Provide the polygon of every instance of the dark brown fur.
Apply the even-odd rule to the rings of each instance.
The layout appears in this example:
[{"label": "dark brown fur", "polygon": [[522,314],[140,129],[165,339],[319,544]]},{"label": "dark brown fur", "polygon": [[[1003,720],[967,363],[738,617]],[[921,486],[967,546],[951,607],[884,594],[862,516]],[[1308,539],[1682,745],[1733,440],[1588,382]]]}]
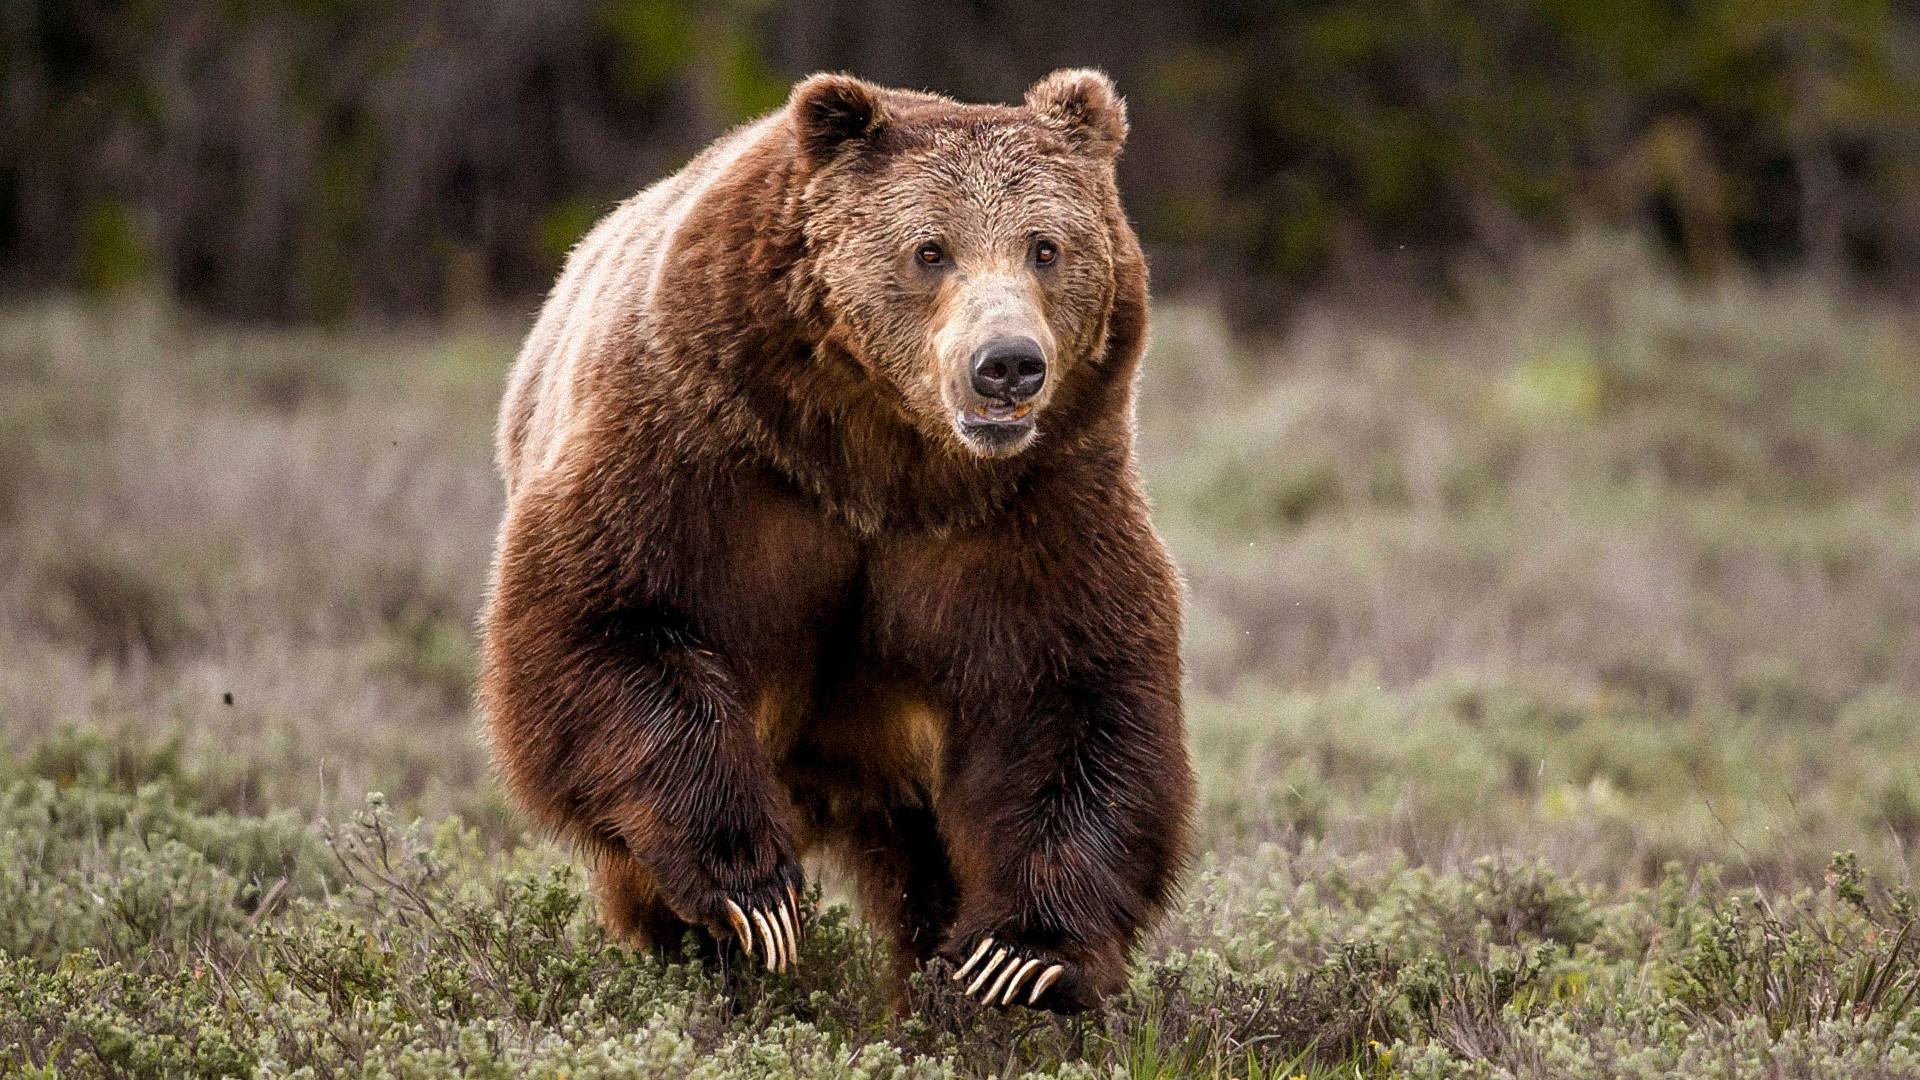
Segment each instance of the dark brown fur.
[{"label": "dark brown fur", "polygon": [[[766,906],[802,880],[803,853],[836,854],[856,877],[865,914],[892,934],[902,976],[935,955],[965,956],[982,935],[1068,969],[1043,1005],[1080,1008],[1118,985],[1136,937],[1164,905],[1186,849],[1192,784],[1181,724],[1178,583],[1150,522],[1132,461],[1131,394],[1147,323],[1145,266],[1112,184],[1125,113],[1103,75],[1065,71],[1042,81],[1021,107],[975,106],[818,75],[778,115],[731,136],[683,173],[617,211],[576,251],[520,358],[502,415],[502,456],[510,491],[485,626],[483,695],[495,757],[512,792],[531,812],[587,848],[605,924],[635,943],[671,944],[689,926],[728,937],[725,901]],[[950,360],[937,343],[968,302],[967,277],[920,278],[891,254],[930,215],[1043,318],[1056,351],[1038,435],[1024,453],[984,457],[958,442],[941,403]],[[1012,235],[1036,221],[1069,237],[1059,270],[1021,278]]]}]

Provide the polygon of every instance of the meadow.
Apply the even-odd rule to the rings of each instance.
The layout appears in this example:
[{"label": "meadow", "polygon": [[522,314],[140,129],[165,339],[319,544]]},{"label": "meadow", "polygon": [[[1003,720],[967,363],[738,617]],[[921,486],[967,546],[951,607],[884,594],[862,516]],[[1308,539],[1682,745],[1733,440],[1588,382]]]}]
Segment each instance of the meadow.
[{"label": "meadow", "polygon": [[1504,272],[1464,273],[1445,302],[1385,292],[1312,302],[1278,336],[1237,335],[1205,296],[1163,298],[1138,406],[1141,456],[1160,525],[1188,579],[1188,719],[1202,790],[1200,858],[1177,909],[1140,952],[1128,991],[1081,1018],[978,1011],[929,971],[908,1019],[887,1016],[879,948],[827,878],[796,977],[637,956],[604,941],[568,853],[525,829],[491,779],[471,706],[475,621],[502,496],[491,462],[492,415],[523,319],[501,314],[421,329],[267,330],[204,322],[159,302],[40,301],[0,312],[0,998],[0,1074],[30,1076],[1067,1077],[1920,1077],[1920,944],[1913,884],[1920,815],[1920,325],[1910,307],[1803,278],[1683,280],[1633,238],[1591,236],[1540,250]]}]

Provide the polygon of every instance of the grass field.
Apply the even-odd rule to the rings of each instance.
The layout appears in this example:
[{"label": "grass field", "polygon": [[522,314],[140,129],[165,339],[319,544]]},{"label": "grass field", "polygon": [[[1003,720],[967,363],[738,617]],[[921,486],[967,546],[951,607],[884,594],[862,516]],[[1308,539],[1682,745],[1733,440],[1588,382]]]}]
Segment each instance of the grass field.
[{"label": "grass field", "polygon": [[1179,908],[1140,954],[1129,991],[1081,1019],[978,1012],[929,978],[911,1019],[887,1019],[878,948],[827,884],[799,976],[637,958],[603,941],[566,853],[525,832],[490,779],[471,711],[472,628],[501,499],[490,461],[491,417],[520,321],[406,332],[259,331],[198,324],[161,306],[41,303],[0,313],[0,974],[0,1075],[429,1076],[1724,1077],[1920,1076],[1920,944],[1912,882],[1920,823],[1920,326],[1909,311],[1802,282],[1682,284],[1631,241],[1591,237],[1467,285],[1443,311],[1357,300],[1310,309],[1281,340],[1238,340],[1202,302],[1163,302],[1140,406],[1140,447],[1160,522],[1189,579],[1189,708],[1205,851]]}]

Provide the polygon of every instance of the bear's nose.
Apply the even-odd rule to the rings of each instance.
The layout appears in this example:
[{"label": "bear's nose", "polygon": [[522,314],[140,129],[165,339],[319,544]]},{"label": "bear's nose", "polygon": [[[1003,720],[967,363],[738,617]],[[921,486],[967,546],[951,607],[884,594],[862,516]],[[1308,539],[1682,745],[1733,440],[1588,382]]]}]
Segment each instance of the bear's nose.
[{"label": "bear's nose", "polygon": [[971,381],[973,389],[984,397],[1017,403],[1031,398],[1041,389],[1046,377],[1046,362],[1039,343],[1030,337],[1009,336],[990,339],[974,353],[971,365]]}]

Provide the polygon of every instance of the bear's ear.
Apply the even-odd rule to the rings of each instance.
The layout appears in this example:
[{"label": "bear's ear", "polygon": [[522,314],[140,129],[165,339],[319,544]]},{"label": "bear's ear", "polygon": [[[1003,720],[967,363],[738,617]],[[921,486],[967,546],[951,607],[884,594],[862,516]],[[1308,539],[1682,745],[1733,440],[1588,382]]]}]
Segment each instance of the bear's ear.
[{"label": "bear's ear", "polygon": [[1108,75],[1095,69],[1060,69],[1035,83],[1026,93],[1025,102],[1040,122],[1058,131],[1083,150],[1109,160],[1118,157],[1129,130],[1125,104]]},{"label": "bear's ear", "polygon": [[796,85],[790,97],[788,107],[793,119],[802,152],[813,164],[825,164],[851,143],[870,141],[885,126],[886,114],[877,88],[852,76],[841,74],[815,74]]}]

